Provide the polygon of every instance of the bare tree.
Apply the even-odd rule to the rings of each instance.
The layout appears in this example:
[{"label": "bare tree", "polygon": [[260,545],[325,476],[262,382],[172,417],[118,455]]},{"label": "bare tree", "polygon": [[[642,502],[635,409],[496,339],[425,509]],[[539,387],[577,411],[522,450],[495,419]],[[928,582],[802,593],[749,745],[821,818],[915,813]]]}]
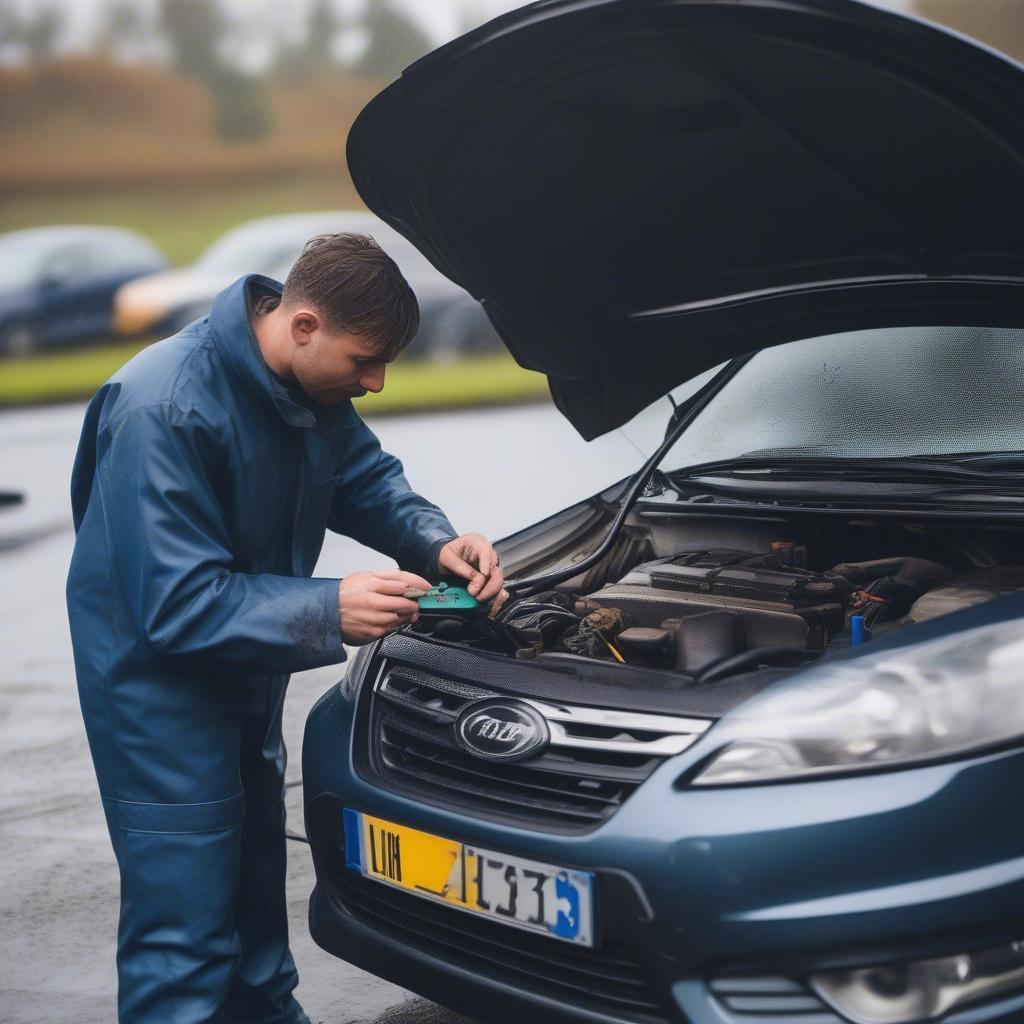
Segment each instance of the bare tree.
[{"label": "bare tree", "polygon": [[341,27],[341,21],[331,0],[313,0],[309,12],[305,50],[308,59],[315,65],[322,66],[329,64],[333,59],[333,47]]},{"label": "bare tree", "polygon": [[296,81],[300,81],[336,62],[334,47],[343,26],[343,21],[339,16],[332,0],[313,0],[309,8],[304,37],[301,42],[283,46],[279,50],[275,70],[283,77]]},{"label": "bare tree", "polygon": [[268,134],[271,126],[270,110],[262,82],[223,62],[218,46],[227,27],[221,8],[210,0],[161,0],[160,21],[173,55],[174,62],[179,71],[204,82],[215,100],[218,131],[221,137],[230,141],[241,141],[259,138]]},{"label": "bare tree", "polygon": [[61,24],[61,15],[56,7],[49,5],[44,6],[40,5],[30,15],[16,19],[12,26],[12,38],[21,43],[25,48],[30,59],[34,62],[43,61],[53,56]]},{"label": "bare tree", "polygon": [[406,13],[394,4],[393,0],[371,0],[365,7],[362,16],[352,24],[366,35],[367,45],[355,63],[356,70],[369,75],[390,79],[398,76],[404,68],[434,48],[435,44]]},{"label": "bare tree", "polygon": [[16,41],[20,25],[16,10],[10,0],[3,0],[0,4],[0,44],[5,44],[12,41]]},{"label": "bare tree", "polygon": [[113,58],[120,59],[135,57],[145,49],[151,35],[150,30],[137,4],[132,0],[112,0],[104,8],[97,49]]},{"label": "bare tree", "polygon": [[160,0],[160,24],[171,50],[174,64],[182,73],[206,79],[217,73],[221,65],[218,47],[225,28],[225,22],[219,6],[210,0]]}]

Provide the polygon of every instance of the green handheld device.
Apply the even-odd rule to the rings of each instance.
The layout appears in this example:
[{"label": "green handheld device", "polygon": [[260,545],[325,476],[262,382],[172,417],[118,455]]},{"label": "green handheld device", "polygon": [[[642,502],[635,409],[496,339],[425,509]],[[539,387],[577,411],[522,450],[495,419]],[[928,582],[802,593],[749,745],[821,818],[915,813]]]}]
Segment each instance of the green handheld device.
[{"label": "green handheld device", "polygon": [[427,613],[465,613],[481,610],[484,606],[467,592],[466,588],[459,586],[451,586],[445,583],[441,582],[417,600],[420,610]]}]

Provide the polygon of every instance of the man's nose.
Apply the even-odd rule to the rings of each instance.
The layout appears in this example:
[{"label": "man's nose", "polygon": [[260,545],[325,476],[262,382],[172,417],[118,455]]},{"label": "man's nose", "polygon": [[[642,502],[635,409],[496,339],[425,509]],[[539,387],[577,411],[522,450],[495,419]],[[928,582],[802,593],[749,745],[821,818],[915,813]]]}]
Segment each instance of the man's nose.
[{"label": "man's nose", "polygon": [[378,393],[384,389],[386,367],[382,364],[381,366],[366,370],[360,378],[360,386],[367,391],[373,393]]}]

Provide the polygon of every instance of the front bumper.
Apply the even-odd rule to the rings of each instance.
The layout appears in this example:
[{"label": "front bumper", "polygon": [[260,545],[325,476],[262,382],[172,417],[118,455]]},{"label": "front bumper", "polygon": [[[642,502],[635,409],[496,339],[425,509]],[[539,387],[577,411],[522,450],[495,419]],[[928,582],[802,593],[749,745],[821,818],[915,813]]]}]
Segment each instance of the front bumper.
[{"label": "front bumper", "polygon": [[[795,783],[702,790],[680,788],[678,778],[708,753],[708,739],[664,763],[604,825],[583,835],[551,834],[472,817],[393,793],[363,779],[356,767],[359,674],[369,658],[359,657],[346,681],[330,692],[309,716],[304,745],[306,820],[318,879],[309,910],[312,935],[322,947],[357,965],[483,1021],[521,1021],[528,1013],[545,1022],[690,1022],[694,1024],[752,1024],[769,1021],[838,1024],[843,1020],[802,983],[814,970],[942,955],[1022,938],[1024,923],[1024,825],[1015,811],[1024,780],[1024,752],[1011,751],[889,773]],[[347,806],[423,830],[533,859],[595,872],[598,946],[587,952],[542,936],[531,936],[379,886],[344,869],[341,809]],[[944,1019],[965,1024],[1024,1020],[1024,994],[964,1009]]]}]

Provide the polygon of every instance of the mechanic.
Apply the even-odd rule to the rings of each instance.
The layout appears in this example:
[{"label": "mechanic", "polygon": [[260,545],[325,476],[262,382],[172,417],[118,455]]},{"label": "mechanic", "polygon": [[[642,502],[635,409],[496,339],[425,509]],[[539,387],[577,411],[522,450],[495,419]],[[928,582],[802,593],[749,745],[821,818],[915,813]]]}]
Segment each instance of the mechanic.
[{"label": "mechanic", "polygon": [[[344,644],[366,644],[417,618],[418,604],[404,593],[429,587],[440,573],[467,578],[469,592],[496,611],[506,595],[495,549],[479,534],[458,535],[442,512],[412,490],[397,459],[384,452],[349,400],[384,386],[386,365],[413,339],[419,324],[418,302],[396,265],[369,237],[341,233],[311,239],[283,285],[252,274],[220,293],[209,315],[135,357],[102,387],[88,407],[71,482],[76,541],[66,593],[81,704],[122,885],[118,942],[119,1018],[122,1022],[293,1024],[309,1021],[292,994],[298,977],[288,946],[285,883],[283,700],[289,673],[344,661]],[[400,570],[355,573],[342,579],[311,578],[328,527],[396,559]]]}]

